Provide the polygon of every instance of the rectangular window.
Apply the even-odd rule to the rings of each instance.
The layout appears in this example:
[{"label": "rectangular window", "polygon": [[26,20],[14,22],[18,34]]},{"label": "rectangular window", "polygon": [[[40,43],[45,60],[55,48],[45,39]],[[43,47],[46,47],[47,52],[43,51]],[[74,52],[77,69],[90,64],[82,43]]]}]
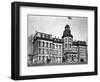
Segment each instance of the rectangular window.
[{"label": "rectangular window", "polygon": [[67,44],[65,44],[65,48],[67,48]]},{"label": "rectangular window", "polygon": [[59,49],[61,49],[61,45],[59,45]]},{"label": "rectangular window", "polygon": [[52,47],[52,43],[50,43],[50,49]]},{"label": "rectangular window", "polygon": [[58,48],[58,45],[56,45],[56,48]]},{"label": "rectangular window", "polygon": [[41,54],[41,49],[39,47],[39,54]]},{"label": "rectangular window", "polygon": [[65,40],[67,43],[67,38]]},{"label": "rectangular window", "polygon": [[43,34],[41,34],[41,38],[43,38]]},{"label": "rectangular window", "polygon": [[44,48],[43,50],[43,55],[44,53]]},{"label": "rectangular window", "polygon": [[44,48],[44,44],[45,44],[43,41],[43,46]]},{"label": "rectangular window", "polygon": [[46,47],[48,47],[48,41],[46,44]]},{"label": "rectangular window", "polygon": [[41,47],[41,43],[42,42],[38,41],[39,47]]},{"label": "rectangular window", "polygon": [[53,49],[55,49],[55,44],[53,44]]},{"label": "rectangular window", "polygon": [[71,48],[71,44],[69,44],[69,48]]},{"label": "rectangular window", "polygon": [[67,38],[65,38],[64,41],[67,42]]}]

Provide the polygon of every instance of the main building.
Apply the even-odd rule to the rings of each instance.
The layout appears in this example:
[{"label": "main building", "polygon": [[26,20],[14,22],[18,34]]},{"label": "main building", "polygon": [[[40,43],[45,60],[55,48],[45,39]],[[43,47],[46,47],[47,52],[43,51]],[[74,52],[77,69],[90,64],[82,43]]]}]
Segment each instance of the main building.
[{"label": "main building", "polygon": [[29,65],[40,64],[57,64],[55,63],[60,64],[58,63],[63,64],[82,64],[87,63],[87,55],[88,57],[87,50],[87,46],[86,41],[73,41],[73,35],[71,33],[70,27],[71,26],[67,25],[66,24],[65,29],[61,38],[63,39],[61,39],[54,37],[50,34],[43,33],[39,32],[35,32],[37,33],[34,35],[32,42],[33,40],[33,53],[32,55],[28,55],[28,59],[29,59],[28,63]]}]

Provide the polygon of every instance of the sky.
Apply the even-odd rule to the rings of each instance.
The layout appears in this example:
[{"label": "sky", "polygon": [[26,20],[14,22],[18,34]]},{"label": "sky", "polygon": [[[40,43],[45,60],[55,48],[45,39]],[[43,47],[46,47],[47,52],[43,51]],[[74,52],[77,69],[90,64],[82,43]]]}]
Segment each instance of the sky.
[{"label": "sky", "polygon": [[47,15],[49,16],[45,15],[44,16],[42,15],[28,15],[27,19],[28,25],[28,29],[27,27],[28,31],[28,36],[34,35],[36,31],[39,32],[47,33],[48,34],[52,34],[53,37],[56,37],[54,36],[61,38],[65,29],[65,26],[68,24],[69,25],[71,30],[71,34],[73,35],[73,40],[77,40],[88,41],[88,34],[87,36],[88,32],[88,18],[86,17],[79,17],[69,16],[71,17],[67,16],[51,16]]}]

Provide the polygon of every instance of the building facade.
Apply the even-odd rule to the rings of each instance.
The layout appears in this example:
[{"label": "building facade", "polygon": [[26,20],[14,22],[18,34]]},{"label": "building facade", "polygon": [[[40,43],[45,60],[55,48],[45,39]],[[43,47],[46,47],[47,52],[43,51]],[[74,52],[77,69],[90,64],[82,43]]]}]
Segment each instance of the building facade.
[{"label": "building facade", "polygon": [[32,58],[28,57],[28,61],[30,62],[31,60],[31,64],[54,64],[58,63],[62,64],[60,63],[64,64],[62,63],[67,64],[65,63],[70,64],[86,63],[87,63],[87,45],[85,41],[73,41],[73,34],[72,36],[71,31],[69,25],[66,25],[61,39],[54,37],[50,34],[43,33],[39,32],[35,32],[37,33],[34,35],[32,42],[33,40],[33,53],[31,57]]}]

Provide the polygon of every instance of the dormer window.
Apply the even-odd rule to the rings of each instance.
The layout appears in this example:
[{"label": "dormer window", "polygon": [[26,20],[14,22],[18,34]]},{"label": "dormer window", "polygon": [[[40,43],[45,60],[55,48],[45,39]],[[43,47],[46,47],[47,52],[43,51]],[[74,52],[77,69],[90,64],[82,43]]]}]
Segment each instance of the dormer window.
[{"label": "dormer window", "polygon": [[42,37],[45,38],[45,34],[42,34]]}]

